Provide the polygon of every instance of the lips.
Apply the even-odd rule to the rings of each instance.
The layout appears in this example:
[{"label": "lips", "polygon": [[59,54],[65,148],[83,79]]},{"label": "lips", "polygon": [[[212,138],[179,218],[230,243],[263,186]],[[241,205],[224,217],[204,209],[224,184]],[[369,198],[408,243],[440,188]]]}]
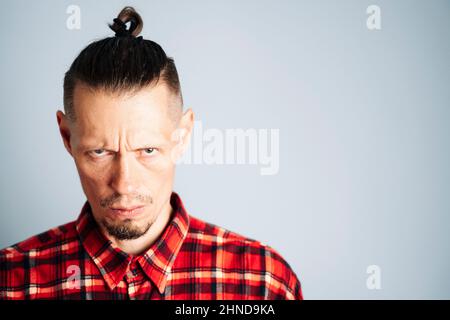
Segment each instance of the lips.
[{"label": "lips", "polygon": [[142,207],[144,206],[134,206],[132,207],[111,207],[112,210],[127,211],[131,211]]},{"label": "lips", "polygon": [[125,207],[121,207],[117,206],[119,207],[110,207],[111,212],[116,216],[127,217],[132,216],[136,216],[139,214],[143,213],[144,209],[144,206],[135,206]]}]

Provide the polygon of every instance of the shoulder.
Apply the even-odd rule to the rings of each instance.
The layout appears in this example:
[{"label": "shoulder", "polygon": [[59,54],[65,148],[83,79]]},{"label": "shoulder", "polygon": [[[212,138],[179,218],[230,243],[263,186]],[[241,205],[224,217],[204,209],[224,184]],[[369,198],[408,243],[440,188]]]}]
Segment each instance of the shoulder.
[{"label": "shoulder", "polygon": [[205,221],[191,215],[189,217],[189,230],[188,237],[194,239],[199,239],[203,240],[207,243],[213,243],[226,244],[230,243],[247,245],[248,244],[257,244],[259,241],[240,235],[240,234],[214,224]]},{"label": "shoulder", "polygon": [[37,283],[45,283],[54,280],[55,274],[54,263],[64,261],[64,257],[71,253],[79,250],[79,245],[78,236],[76,231],[75,222],[70,222],[29,238],[4,249],[0,250],[0,296],[6,295],[6,299],[23,299],[29,297],[29,294],[36,291],[36,287]]},{"label": "shoulder", "polygon": [[30,255],[37,256],[42,253],[55,251],[56,249],[61,250],[61,247],[65,247],[69,242],[77,241],[78,237],[75,226],[77,222],[73,221],[53,228],[22,241],[1,250],[0,251],[0,259],[3,261],[16,260]]},{"label": "shoulder", "polygon": [[286,299],[303,299],[300,282],[296,274],[289,264],[277,250],[270,246],[262,242],[242,235],[238,233],[194,217],[190,215],[190,224],[187,242],[194,246],[201,242],[202,251],[210,252],[213,250],[220,253],[223,267],[235,270],[239,269],[245,271],[249,277],[262,277],[264,281],[273,293],[272,297]]}]

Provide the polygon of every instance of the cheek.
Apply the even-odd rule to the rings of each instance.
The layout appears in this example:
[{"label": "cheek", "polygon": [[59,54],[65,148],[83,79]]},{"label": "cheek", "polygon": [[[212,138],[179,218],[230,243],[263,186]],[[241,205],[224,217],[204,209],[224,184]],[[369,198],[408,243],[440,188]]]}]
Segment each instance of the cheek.
[{"label": "cheek", "polygon": [[141,177],[143,177],[142,183],[147,192],[151,194],[157,202],[163,201],[172,190],[175,171],[175,166],[173,162],[169,158],[165,157],[161,157],[156,161],[152,161],[144,162],[142,168],[144,172],[142,173]]},{"label": "cheek", "polygon": [[99,166],[94,166],[87,163],[83,161],[77,161],[76,164],[82,186],[85,191],[90,191],[89,194],[96,190],[100,191],[102,186],[106,185],[109,178],[108,170]]},{"label": "cheek", "polygon": [[91,188],[95,188],[101,190],[102,186],[106,186],[108,183],[108,179],[106,176],[99,172],[95,173],[89,172],[79,172],[80,176],[80,179],[83,184]]},{"label": "cheek", "polygon": [[[173,186],[173,182],[175,171],[175,166],[170,157],[165,156],[161,156],[153,159],[137,159],[132,168],[132,184],[140,193],[152,193],[153,195],[162,194],[169,192]],[[94,196],[102,196],[110,194],[112,189],[109,186],[110,182],[114,179],[115,175],[113,163],[105,162],[94,163],[91,161],[81,158],[76,160],[76,164],[83,189],[85,193]]]},{"label": "cheek", "polygon": [[144,183],[152,190],[156,191],[161,188],[164,188],[165,185],[171,185],[174,175],[174,166],[171,162],[167,161],[159,161],[157,162],[143,164],[141,176],[144,177]]}]

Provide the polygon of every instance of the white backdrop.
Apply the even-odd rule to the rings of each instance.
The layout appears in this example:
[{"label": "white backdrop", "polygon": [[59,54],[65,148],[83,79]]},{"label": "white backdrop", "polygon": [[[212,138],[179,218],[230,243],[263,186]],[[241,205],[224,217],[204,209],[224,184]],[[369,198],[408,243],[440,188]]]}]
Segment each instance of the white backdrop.
[{"label": "white backdrop", "polygon": [[[450,1],[229,1],[2,1],[0,71],[0,213],[0,247],[4,247],[76,218],[84,199],[74,164],[64,148],[58,132],[55,111],[62,108],[62,82],[64,74],[75,57],[89,42],[113,34],[106,26],[126,4],[134,6],[144,19],[143,36],[158,42],[178,65],[186,107],[192,107],[204,131],[214,129],[224,133],[229,129],[279,130],[279,167],[275,175],[261,175],[261,164],[179,164],[175,187],[192,215],[271,245],[283,255],[300,278],[306,299],[450,298],[450,199],[449,143],[450,139]],[[80,28],[71,29],[71,5],[80,10]],[[368,268],[377,272],[380,288],[373,289]],[[375,4],[380,10],[379,21],[366,9]],[[381,29],[368,29],[367,19],[371,27],[378,22]]]}]

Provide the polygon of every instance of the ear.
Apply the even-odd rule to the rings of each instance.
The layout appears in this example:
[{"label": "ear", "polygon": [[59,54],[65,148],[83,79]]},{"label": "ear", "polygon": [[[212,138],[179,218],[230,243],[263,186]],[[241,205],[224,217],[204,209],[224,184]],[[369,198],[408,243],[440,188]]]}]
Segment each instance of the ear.
[{"label": "ear", "polygon": [[188,146],[193,129],[194,125],[194,114],[192,109],[188,109],[181,117],[179,121],[176,129],[172,133],[171,140],[177,142],[175,146],[171,151],[171,158],[174,163],[178,163],[177,162],[182,156],[186,150]]},{"label": "ear", "polygon": [[195,116],[194,113],[190,107],[189,109],[185,111],[185,112],[180,120],[179,126],[185,133],[182,137],[182,143],[185,147],[188,144],[191,136],[194,125]]},{"label": "ear", "polygon": [[56,114],[57,120],[58,125],[61,136],[63,140],[64,145],[66,149],[71,156],[73,156],[71,142],[70,143],[71,133],[69,123],[70,120],[67,117],[62,111],[58,110]]}]

